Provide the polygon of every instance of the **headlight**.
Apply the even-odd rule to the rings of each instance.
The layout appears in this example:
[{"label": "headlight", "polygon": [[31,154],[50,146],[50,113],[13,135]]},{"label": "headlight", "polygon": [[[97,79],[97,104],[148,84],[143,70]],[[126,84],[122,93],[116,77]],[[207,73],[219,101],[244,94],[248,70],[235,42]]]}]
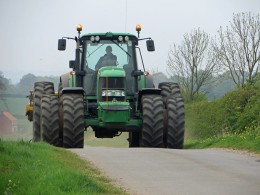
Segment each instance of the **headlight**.
[{"label": "headlight", "polygon": [[125,36],[125,40],[126,42],[129,41],[129,37],[127,36]]},{"label": "headlight", "polygon": [[121,90],[102,90],[102,97],[105,96],[110,96],[121,97],[125,96],[125,91]]},{"label": "headlight", "polygon": [[124,91],[120,90],[115,90],[114,92],[115,96],[120,97],[125,96],[125,95]]}]

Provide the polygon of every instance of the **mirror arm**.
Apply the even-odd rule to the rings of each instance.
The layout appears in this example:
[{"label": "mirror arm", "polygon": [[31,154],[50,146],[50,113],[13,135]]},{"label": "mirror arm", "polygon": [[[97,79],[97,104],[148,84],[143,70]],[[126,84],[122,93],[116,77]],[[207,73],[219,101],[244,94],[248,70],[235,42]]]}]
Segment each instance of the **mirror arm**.
[{"label": "mirror arm", "polygon": [[77,41],[76,38],[75,36],[75,38],[67,37],[62,37],[62,39],[69,39]]},{"label": "mirror arm", "polygon": [[138,41],[145,40],[151,40],[153,39],[149,37],[147,38],[138,39]]}]

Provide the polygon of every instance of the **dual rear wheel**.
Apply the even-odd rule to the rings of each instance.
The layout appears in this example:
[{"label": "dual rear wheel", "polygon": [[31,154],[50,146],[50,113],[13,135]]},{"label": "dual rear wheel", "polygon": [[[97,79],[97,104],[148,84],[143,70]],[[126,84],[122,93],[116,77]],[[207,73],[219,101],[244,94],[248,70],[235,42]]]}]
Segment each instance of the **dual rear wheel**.
[{"label": "dual rear wheel", "polygon": [[164,147],[163,135],[164,127],[164,120],[163,115],[164,109],[162,97],[159,95],[144,95],[142,98],[142,103],[143,121],[143,125],[140,137],[140,146],[143,147],[153,147],[160,148]]},{"label": "dual rear wheel", "polygon": [[62,104],[63,116],[61,120],[63,121],[63,138],[62,136],[63,143],[63,147],[68,148],[83,148],[84,144],[84,115],[83,108],[84,110],[83,101],[83,95],[81,94],[64,94],[61,96],[62,100]]},{"label": "dual rear wheel", "polygon": [[138,132],[129,132],[129,147],[146,147],[163,148],[182,149],[184,140],[184,102],[182,97],[181,97],[179,85],[175,83],[167,82],[158,84],[162,91],[160,95],[142,95],[142,112],[143,122],[142,129]]},{"label": "dual rear wheel", "polygon": [[181,97],[169,97],[167,100],[166,104],[166,108],[165,129],[165,135],[164,139],[165,143],[165,147],[175,149],[181,149],[183,148],[184,136],[184,105],[183,98]]},{"label": "dual rear wheel", "polygon": [[41,111],[41,136],[42,140],[46,142],[55,146],[59,146],[60,145],[59,132],[59,115],[58,111],[59,111],[58,97],[54,95],[44,95],[42,96]]},{"label": "dual rear wheel", "polygon": [[54,88],[53,83],[49,82],[37,82],[34,84],[33,101],[33,141],[41,141],[41,120],[42,106],[41,108],[42,101],[42,97],[43,95],[47,95],[54,94]]},{"label": "dual rear wheel", "polygon": [[46,82],[39,82],[35,83],[34,92],[34,99],[33,122],[33,141],[44,141],[55,146],[59,146],[67,148],[83,148],[84,144],[84,115],[83,94],[65,94],[61,95],[61,91],[59,89],[59,96],[54,95],[54,88],[52,83]]}]

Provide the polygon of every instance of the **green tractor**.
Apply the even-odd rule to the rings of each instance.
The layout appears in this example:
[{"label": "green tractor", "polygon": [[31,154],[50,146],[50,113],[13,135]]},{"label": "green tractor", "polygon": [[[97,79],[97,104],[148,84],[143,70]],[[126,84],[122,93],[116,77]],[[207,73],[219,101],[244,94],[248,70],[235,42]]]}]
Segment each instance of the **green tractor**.
[{"label": "green tractor", "polygon": [[[26,108],[28,119],[33,122],[33,141],[44,141],[56,146],[68,148],[84,148],[84,131],[88,129],[92,128],[97,138],[112,138],[119,135],[123,132],[129,132],[129,147],[146,147],[183,149],[184,131],[184,102],[180,92],[179,84],[168,82],[163,82],[159,84],[158,88],[155,88],[152,77],[145,71],[141,51],[137,44],[145,39],[148,52],[155,50],[154,41],[150,38],[139,38],[139,34],[141,30],[141,26],[137,24],[136,28],[138,36],[126,33],[94,33],[86,34],[81,36],[82,26],[77,25],[78,36],[74,38],[64,37],[58,41],[58,50],[66,50],[66,39],[72,39],[76,41],[75,60],[70,61],[69,65],[72,71],[61,76],[59,86],[58,93],[55,93],[53,83],[49,82],[35,82],[34,89],[29,96],[31,102]],[[142,66],[143,70],[138,69],[138,61]],[[137,55],[139,55],[139,62]]]}]

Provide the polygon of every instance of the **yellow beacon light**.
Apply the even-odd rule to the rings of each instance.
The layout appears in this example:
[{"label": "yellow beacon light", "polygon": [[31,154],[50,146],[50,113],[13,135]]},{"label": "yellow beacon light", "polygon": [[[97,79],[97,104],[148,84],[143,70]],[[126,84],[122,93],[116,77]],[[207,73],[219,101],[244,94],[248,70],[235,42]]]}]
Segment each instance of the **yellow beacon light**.
[{"label": "yellow beacon light", "polygon": [[77,30],[78,32],[82,31],[82,25],[80,24],[77,25]]},{"label": "yellow beacon light", "polygon": [[136,30],[137,32],[141,31],[141,25],[139,24],[137,25],[136,26]]},{"label": "yellow beacon light", "polygon": [[136,30],[138,34],[138,39],[139,37],[139,36],[141,29],[141,25],[139,24],[137,25],[136,26]]}]

